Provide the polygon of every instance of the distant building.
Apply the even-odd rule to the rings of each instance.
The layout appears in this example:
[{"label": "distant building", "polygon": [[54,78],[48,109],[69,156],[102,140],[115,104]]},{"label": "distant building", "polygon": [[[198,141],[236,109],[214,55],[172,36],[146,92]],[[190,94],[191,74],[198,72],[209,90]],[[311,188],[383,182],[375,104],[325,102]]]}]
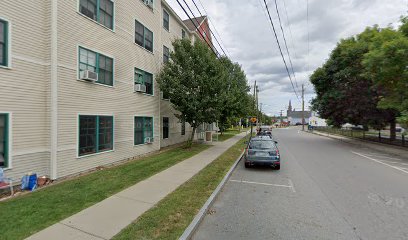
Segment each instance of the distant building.
[{"label": "distant building", "polygon": [[326,119],[324,119],[320,118],[316,112],[312,112],[311,117],[309,119],[309,124],[310,126],[319,127],[323,127],[327,126],[327,122]]},{"label": "distant building", "polygon": [[200,39],[205,41],[213,47],[213,45],[211,35],[211,31],[208,23],[208,19],[207,16],[199,16],[199,17],[183,20],[183,22],[191,32],[196,33],[199,37]]},{"label": "distant building", "polygon": [[[288,121],[290,125],[302,124],[302,121],[303,111],[296,111],[294,108],[292,111],[291,99],[289,102],[289,106],[287,111],[287,115]],[[311,111],[304,111],[304,115],[305,123],[308,123],[311,116]]]}]

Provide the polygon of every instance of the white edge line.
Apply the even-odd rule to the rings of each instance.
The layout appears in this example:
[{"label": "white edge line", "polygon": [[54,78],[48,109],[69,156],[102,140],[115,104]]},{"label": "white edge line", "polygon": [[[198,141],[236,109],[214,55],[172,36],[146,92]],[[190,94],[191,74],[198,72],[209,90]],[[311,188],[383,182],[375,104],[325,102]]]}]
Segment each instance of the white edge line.
[{"label": "white edge line", "polygon": [[380,155],[366,154],[364,155],[372,157],[386,158],[389,159],[398,160],[402,161],[402,159],[398,158],[391,157]]},{"label": "white edge line", "polygon": [[190,224],[185,230],[181,236],[180,236],[179,240],[186,240],[191,239],[196,230],[201,222],[205,216],[208,210],[215,200],[217,196],[221,190],[225,185],[227,181],[240,161],[244,153],[244,151],[243,150],[241,154],[224,177],[220,183],[214,191],[200,210],[196,215]]},{"label": "white edge line", "polygon": [[353,151],[350,151],[353,153],[360,156],[376,162],[387,166],[403,172],[408,174],[408,171],[405,170],[394,166],[383,162],[378,160],[364,155]]},{"label": "white edge line", "polygon": [[240,180],[228,180],[231,182],[245,183],[252,184],[261,185],[272,186],[281,187],[292,188],[292,186],[284,185],[277,184],[265,183],[259,182],[255,182]]}]

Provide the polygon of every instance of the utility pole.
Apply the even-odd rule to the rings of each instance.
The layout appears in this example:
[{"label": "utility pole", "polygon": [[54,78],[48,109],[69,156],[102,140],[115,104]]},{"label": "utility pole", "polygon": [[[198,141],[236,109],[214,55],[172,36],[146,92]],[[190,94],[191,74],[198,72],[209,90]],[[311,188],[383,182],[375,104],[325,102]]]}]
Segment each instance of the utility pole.
[{"label": "utility pole", "polygon": [[256,108],[257,112],[257,125],[258,127],[259,119],[259,111],[258,100],[259,90],[257,85],[256,87],[256,104],[257,110]]},{"label": "utility pole", "polygon": [[283,110],[280,110],[280,126],[282,127],[283,120],[283,116],[282,113],[283,115]]},{"label": "utility pole", "polygon": [[254,108],[255,110],[256,100],[256,81],[255,81],[253,90],[254,102]]},{"label": "utility pole", "polygon": [[262,122],[263,117],[262,110],[263,103],[260,103],[260,124],[262,127],[263,121]]},{"label": "utility pole", "polygon": [[305,120],[304,105],[304,84],[302,84],[302,131],[304,131]]}]

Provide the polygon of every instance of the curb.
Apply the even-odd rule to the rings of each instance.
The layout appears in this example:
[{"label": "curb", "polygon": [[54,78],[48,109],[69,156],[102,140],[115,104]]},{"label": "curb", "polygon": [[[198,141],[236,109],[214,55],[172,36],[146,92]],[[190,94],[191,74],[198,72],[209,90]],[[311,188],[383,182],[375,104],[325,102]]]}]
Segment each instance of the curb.
[{"label": "curb", "polygon": [[191,239],[197,228],[202,221],[206,214],[208,210],[216,199],[216,198],[224,186],[234,170],[240,161],[244,153],[244,150],[235,162],[217,187],[203,206],[194,218],[190,225],[185,229],[184,233],[180,236],[179,240],[187,240]]},{"label": "curb", "polygon": [[366,147],[372,149],[383,151],[391,155],[404,156],[400,151],[408,151],[408,148],[397,146],[392,145],[388,145],[376,142],[369,141],[362,139],[352,138],[344,136],[332,134],[324,133],[321,132],[317,133],[308,131],[304,131],[307,133],[332,139],[352,145]]}]

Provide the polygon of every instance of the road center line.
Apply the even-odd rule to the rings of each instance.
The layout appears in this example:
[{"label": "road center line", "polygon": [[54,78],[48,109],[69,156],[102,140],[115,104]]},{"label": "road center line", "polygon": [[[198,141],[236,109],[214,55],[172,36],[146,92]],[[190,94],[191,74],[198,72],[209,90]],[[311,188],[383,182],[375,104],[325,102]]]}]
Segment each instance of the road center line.
[{"label": "road center line", "polygon": [[242,183],[255,184],[259,185],[272,186],[281,187],[292,188],[294,190],[292,186],[287,185],[273,184],[269,183],[255,182],[248,181],[238,180],[230,180],[228,181]]},{"label": "road center line", "polygon": [[408,174],[408,171],[405,170],[401,168],[399,168],[395,166],[388,164],[376,159],[363,155],[363,154],[352,151],[351,152],[353,153],[360,156],[365,158],[376,162],[387,166],[403,172]]}]

